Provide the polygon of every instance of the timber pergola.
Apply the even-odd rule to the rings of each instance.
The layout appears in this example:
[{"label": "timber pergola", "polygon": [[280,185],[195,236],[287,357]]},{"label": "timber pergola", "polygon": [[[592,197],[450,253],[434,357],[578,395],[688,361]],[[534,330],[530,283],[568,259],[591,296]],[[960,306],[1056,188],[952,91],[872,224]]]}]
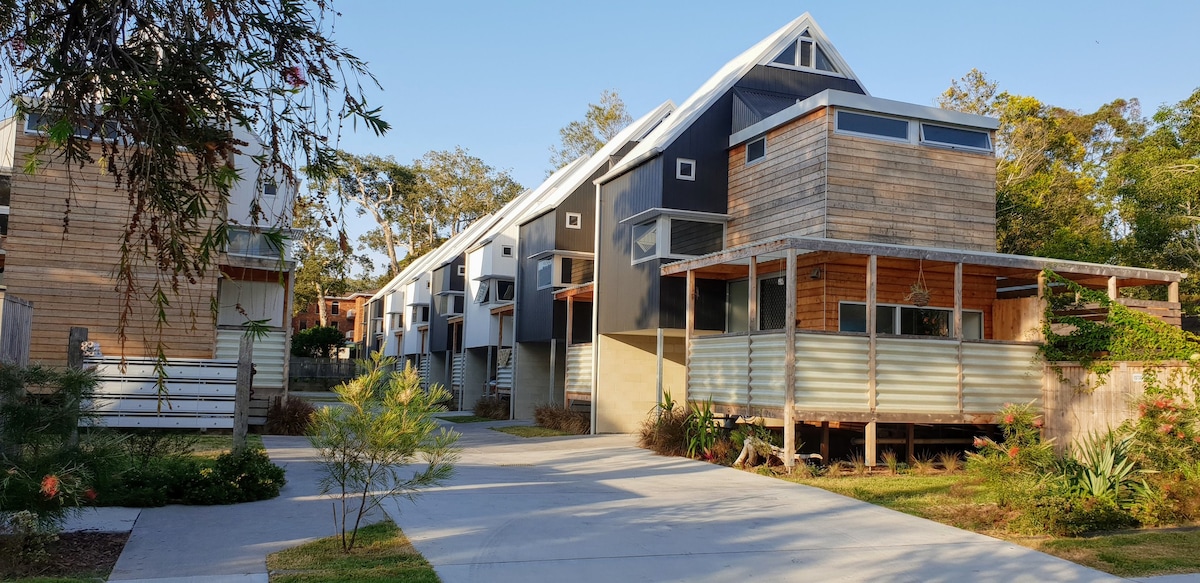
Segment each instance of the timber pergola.
[{"label": "timber pergola", "polygon": [[[797,291],[798,257],[811,254],[865,266],[865,334],[867,342],[867,396],[869,411],[858,414],[865,421],[868,460],[874,461],[876,421],[889,418],[876,412],[877,301],[880,260],[940,264],[947,276],[952,265],[954,287],[951,338],[958,342],[958,409],[963,414],[963,366],[962,362],[964,265],[971,266],[973,272],[996,276],[996,297],[1006,294],[1043,298],[1047,284],[1043,271],[1047,269],[1089,288],[1106,289],[1110,299],[1118,299],[1120,287],[1167,285],[1168,302],[1143,302],[1178,306],[1179,283],[1186,275],[1179,272],[984,252],[816,238],[783,238],[755,243],[661,266],[662,276],[687,277],[685,336],[686,345],[685,386],[691,386],[693,344],[696,337],[696,279],[748,280],[747,333],[759,333],[758,300],[759,276],[780,271],[786,285],[782,331],[785,335],[783,383],[784,461],[789,467],[795,463],[796,387]],[[815,269],[810,277],[817,279],[822,275]]]}]

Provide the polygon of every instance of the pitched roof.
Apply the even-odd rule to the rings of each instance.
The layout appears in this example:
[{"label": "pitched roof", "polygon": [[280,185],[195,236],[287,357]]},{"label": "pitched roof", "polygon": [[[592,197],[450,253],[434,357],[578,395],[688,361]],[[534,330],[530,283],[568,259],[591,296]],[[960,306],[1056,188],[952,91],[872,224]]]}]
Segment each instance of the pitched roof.
[{"label": "pitched roof", "polygon": [[694,93],[678,107],[674,114],[662,123],[610,171],[595,182],[602,184],[624,173],[648,159],[660,154],[691,126],[695,121],[733,87],[744,76],[757,65],[769,63],[801,35],[805,30],[817,42],[840,75],[862,84],[810,15],[806,13],[759,42],[725,65]]}]

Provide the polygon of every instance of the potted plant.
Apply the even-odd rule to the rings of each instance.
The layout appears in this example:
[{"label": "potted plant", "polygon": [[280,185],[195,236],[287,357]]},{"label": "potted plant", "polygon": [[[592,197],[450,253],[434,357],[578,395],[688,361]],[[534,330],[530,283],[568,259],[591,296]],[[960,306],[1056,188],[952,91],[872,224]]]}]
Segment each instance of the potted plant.
[{"label": "potted plant", "polygon": [[918,307],[923,307],[928,306],[930,302],[931,294],[929,290],[922,281],[919,281],[911,285],[909,293],[905,296],[905,300]]}]

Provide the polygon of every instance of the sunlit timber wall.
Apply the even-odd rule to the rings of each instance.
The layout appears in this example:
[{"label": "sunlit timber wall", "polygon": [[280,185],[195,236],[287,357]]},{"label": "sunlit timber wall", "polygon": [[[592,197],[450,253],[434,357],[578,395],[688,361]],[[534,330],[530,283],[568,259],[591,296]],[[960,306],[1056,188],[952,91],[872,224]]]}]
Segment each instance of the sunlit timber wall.
[{"label": "sunlit timber wall", "polygon": [[[811,421],[824,420],[953,423],[988,423],[1003,404],[1032,402],[1039,407],[1042,396],[1043,370],[1034,344],[964,341],[960,343],[950,339],[878,338],[876,348],[874,409],[871,402],[869,339],[866,335],[796,333],[795,407],[797,418]],[[688,392],[689,401],[711,400],[719,409],[743,414],[782,418],[786,387],[784,370],[786,335],[779,332],[698,337],[692,340]]]}]

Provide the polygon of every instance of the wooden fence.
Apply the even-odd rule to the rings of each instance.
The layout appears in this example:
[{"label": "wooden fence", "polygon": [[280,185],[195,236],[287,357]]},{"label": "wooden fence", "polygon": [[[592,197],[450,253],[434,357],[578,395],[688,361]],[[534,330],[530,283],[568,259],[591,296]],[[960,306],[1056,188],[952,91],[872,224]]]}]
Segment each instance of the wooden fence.
[{"label": "wooden fence", "polygon": [[[1044,437],[1053,439],[1059,453],[1076,440],[1094,433],[1103,433],[1137,417],[1136,399],[1144,392],[1148,366],[1140,362],[1117,362],[1103,383],[1077,363],[1066,362],[1047,366],[1043,396],[1043,408],[1045,419]],[[1187,365],[1175,363],[1155,367],[1158,378],[1166,380],[1173,374],[1182,373]],[[1061,379],[1055,370],[1055,366],[1062,372]]]}]

